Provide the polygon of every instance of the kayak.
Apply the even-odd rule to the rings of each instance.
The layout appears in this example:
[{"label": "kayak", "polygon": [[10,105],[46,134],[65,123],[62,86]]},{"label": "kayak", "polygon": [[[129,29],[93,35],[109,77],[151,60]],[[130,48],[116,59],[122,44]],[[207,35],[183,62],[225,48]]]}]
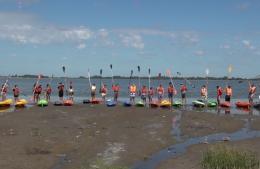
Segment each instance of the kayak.
[{"label": "kayak", "polygon": [[18,100],[15,104],[15,107],[25,107],[28,102],[26,101],[28,100],[22,99]]},{"label": "kayak", "polygon": [[162,102],[161,100],[160,107],[164,108],[168,108],[171,107],[171,102],[167,100],[163,100]]},{"label": "kayak", "polygon": [[37,103],[38,106],[43,107],[48,106],[48,101],[45,99],[40,99]]},{"label": "kayak", "polygon": [[220,103],[220,106],[223,107],[227,108],[231,107],[231,103],[229,102],[225,102],[227,101]]},{"label": "kayak", "polygon": [[255,103],[254,105],[254,109],[255,108],[258,110],[260,110],[260,103]]},{"label": "kayak", "polygon": [[239,101],[235,103],[238,108],[250,108],[250,106],[251,106],[249,102],[245,101]]},{"label": "kayak", "polygon": [[143,101],[138,101],[136,104],[137,107],[144,107],[145,105]]},{"label": "kayak", "polygon": [[54,104],[56,106],[62,106],[64,104],[60,101],[55,101]]},{"label": "kayak", "polygon": [[210,100],[207,102],[207,106],[210,107],[215,107],[219,104],[216,103],[218,102],[214,100]]},{"label": "kayak", "polygon": [[151,101],[150,106],[151,108],[155,108],[159,107],[159,106],[158,102],[154,102],[156,101],[152,102]]},{"label": "kayak", "polygon": [[65,100],[63,102],[64,107],[65,106],[72,106],[73,105],[73,101],[69,99]]},{"label": "kayak", "polygon": [[13,102],[12,99],[6,99],[5,101],[1,101],[0,103],[0,107],[10,107]]},{"label": "kayak", "polygon": [[196,100],[192,102],[193,106],[196,107],[205,107],[206,104],[201,100]]},{"label": "kayak", "polygon": [[115,107],[116,106],[116,102],[115,102],[112,100],[107,100],[106,103],[107,107]]},{"label": "kayak", "polygon": [[178,107],[182,106],[182,102],[180,101],[174,101],[173,104],[174,107]]},{"label": "kayak", "polygon": [[91,104],[99,104],[103,101],[96,99],[94,100],[93,101],[92,99]]},{"label": "kayak", "polygon": [[127,102],[124,102],[123,106],[124,104],[124,107],[131,107],[132,105],[129,101],[125,101]]},{"label": "kayak", "polygon": [[90,104],[91,102],[92,101],[88,99],[84,99],[86,100],[83,100],[83,104]]}]

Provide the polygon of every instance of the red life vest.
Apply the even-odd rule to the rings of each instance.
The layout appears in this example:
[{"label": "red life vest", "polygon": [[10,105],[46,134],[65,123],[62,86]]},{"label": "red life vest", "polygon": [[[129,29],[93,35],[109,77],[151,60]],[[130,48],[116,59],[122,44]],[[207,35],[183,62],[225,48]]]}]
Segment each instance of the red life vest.
[{"label": "red life vest", "polygon": [[101,89],[101,93],[105,93],[106,95],[107,91],[107,88],[103,87]]},{"label": "red life vest", "polygon": [[114,92],[119,92],[120,88],[119,86],[113,86],[112,89]]},{"label": "red life vest", "polygon": [[141,93],[142,95],[146,95],[147,93],[147,88],[145,86],[143,89],[142,87]]},{"label": "red life vest", "polygon": [[222,96],[223,92],[221,87],[219,87],[217,91],[217,96]]},{"label": "red life vest", "polygon": [[14,89],[13,87],[13,91],[14,95],[19,95],[20,91],[19,92],[19,88],[15,87]]},{"label": "red life vest", "polygon": [[181,89],[182,94],[183,93],[187,91],[187,87],[186,86],[182,86]]},{"label": "red life vest", "polygon": [[52,90],[49,86],[46,90],[47,95],[48,94],[51,94]]}]

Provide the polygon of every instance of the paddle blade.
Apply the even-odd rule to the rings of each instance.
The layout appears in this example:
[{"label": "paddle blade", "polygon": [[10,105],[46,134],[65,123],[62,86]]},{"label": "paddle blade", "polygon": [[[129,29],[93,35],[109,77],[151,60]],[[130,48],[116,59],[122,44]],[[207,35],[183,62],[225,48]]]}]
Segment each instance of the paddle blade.
[{"label": "paddle blade", "polygon": [[151,72],[150,68],[149,67],[148,72],[150,76]]},{"label": "paddle blade", "polygon": [[140,66],[137,66],[138,70],[139,73],[140,71]]},{"label": "paddle blade", "polygon": [[62,66],[62,70],[64,74],[65,72],[65,66]]},{"label": "paddle blade", "polygon": [[131,77],[133,74],[133,70],[131,70]]},{"label": "paddle blade", "polygon": [[102,69],[100,69],[100,76],[102,76]]},{"label": "paddle blade", "polygon": [[110,69],[112,69],[112,64],[110,64]]}]

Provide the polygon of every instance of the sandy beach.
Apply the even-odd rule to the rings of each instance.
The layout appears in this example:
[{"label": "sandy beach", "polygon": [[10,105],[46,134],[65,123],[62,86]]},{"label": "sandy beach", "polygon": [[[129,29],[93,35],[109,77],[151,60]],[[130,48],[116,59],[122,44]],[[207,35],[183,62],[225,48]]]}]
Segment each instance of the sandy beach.
[{"label": "sandy beach", "polygon": [[[133,166],[136,162],[147,160],[150,156],[164,148],[177,143],[178,139],[172,132],[176,122],[180,124],[180,137],[184,140],[193,137],[202,136],[214,133],[225,132],[233,132],[242,128],[244,124],[243,119],[248,115],[233,117],[229,115],[218,115],[210,113],[188,112],[176,110],[162,109],[153,109],[133,107],[127,108],[120,106],[109,108],[103,105],[75,105],[71,107],[57,107],[51,105],[45,108],[35,107],[21,109],[17,109],[12,112],[1,114],[0,119],[0,168],[11,169],[60,169],[91,168],[98,159],[109,165],[117,165],[129,167]],[[175,165],[178,169],[187,159],[189,166],[197,166],[196,162],[200,157],[196,148],[202,150],[208,146],[199,145],[190,147],[187,155],[185,154],[171,160],[161,163],[159,168],[170,168]],[[246,148],[252,149],[260,144],[254,139],[234,143],[235,145],[240,144]],[[253,127],[259,130],[259,117],[254,117]],[[190,158],[196,158],[195,163],[191,162]],[[179,122],[175,118],[181,115]]]}]

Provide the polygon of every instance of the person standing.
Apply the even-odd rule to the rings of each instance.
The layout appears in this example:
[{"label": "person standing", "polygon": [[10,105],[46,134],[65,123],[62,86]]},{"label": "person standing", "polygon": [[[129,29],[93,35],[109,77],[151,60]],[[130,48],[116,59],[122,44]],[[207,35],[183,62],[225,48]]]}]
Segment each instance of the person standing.
[{"label": "person standing", "polygon": [[157,87],[158,101],[160,104],[162,100],[164,95],[164,89],[162,85],[161,84]]},{"label": "person standing", "polygon": [[96,88],[97,88],[95,84],[95,83],[91,85],[91,100],[94,101],[96,96]]},{"label": "person standing", "polygon": [[40,99],[40,97],[42,90],[42,86],[41,85],[37,85],[35,90],[36,96],[36,101],[37,103]]},{"label": "person standing", "polygon": [[206,85],[203,85],[201,88],[200,95],[201,93],[201,99],[202,97],[203,101],[206,101],[208,97],[208,93]]},{"label": "person standing", "polygon": [[150,87],[149,91],[148,89],[148,94],[149,104],[151,104],[153,100],[153,98],[154,92],[153,87]]},{"label": "person standing", "polygon": [[220,86],[216,86],[217,90],[217,102],[219,106],[221,102],[221,97],[223,92],[222,88]]},{"label": "person standing", "polygon": [[144,85],[141,90],[141,98],[144,104],[146,104],[146,99],[148,91],[147,92],[147,87]]},{"label": "person standing", "polygon": [[47,101],[50,101],[50,97],[52,92],[52,89],[49,83],[48,85],[47,83],[45,91],[45,96]]},{"label": "person standing", "polygon": [[13,93],[14,99],[15,102],[19,101],[19,97],[20,91],[17,85],[15,85],[13,89]]},{"label": "person standing", "polygon": [[105,104],[107,92],[107,86],[104,84],[102,84],[101,91],[100,90],[102,98],[102,99]]},{"label": "person standing", "polygon": [[130,91],[129,95],[130,93],[130,103],[134,105],[135,103],[135,95],[136,97],[137,88],[135,84],[131,84],[129,88],[129,93]]},{"label": "person standing", "polygon": [[114,102],[117,102],[118,100],[120,88],[119,84],[115,84],[117,85],[112,85],[112,90],[114,93]]},{"label": "person standing", "polygon": [[69,90],[68,91],[69,98],[72,102],[74,99],[74,90],[72,84],[72,82],[70,82]]},{"label": "person standing", "polygon": [[180,87],[182,101],[182,105],[186,105],[187,102],[186,97],[187,89],[186,85],[182,84],[181,85],[181,89]]},{"label": "person standing", "polygon": [[58,93],[60,101],[63,102],[64,92],[64,86],[61,81],[58,86]]},{"label": "person standing", "polygon": [[233,91],[231,86],[229,84],[226,88],[225,93],[226,91],[225,101],[227,102],[231,102],[231,98],[233,94]]},{"label": "person standing", "polygon": [[170,82],[168,88],[168,97],[169,101],[171,104],[172,106],[173,104],[173,96],[177,94],[177,92],[172,83],[173,82]]},{"label": "person standing", "polygon": [[6,99],[7,94],[8,90],[8,85],[6,83],[2,85],[1,90],[2,101],[5,101]]},{"label": "person standing", "polygon": [[250,84],[249,82],[249,86],[248,97],[250,105],[253,105],[253,98],[256,93],[256,86],[254,84]]}]

